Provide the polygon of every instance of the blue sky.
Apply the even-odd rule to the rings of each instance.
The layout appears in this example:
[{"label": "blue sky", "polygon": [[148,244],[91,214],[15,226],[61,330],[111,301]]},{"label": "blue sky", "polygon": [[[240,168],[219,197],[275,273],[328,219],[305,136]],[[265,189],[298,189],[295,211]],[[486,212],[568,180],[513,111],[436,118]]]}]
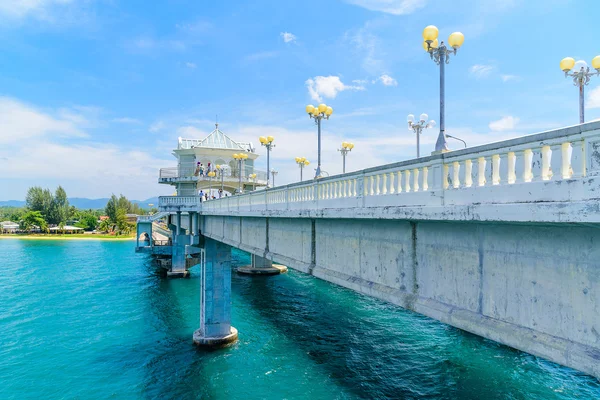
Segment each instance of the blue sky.
[{"label": "blue sky", "polygon": [[[561,58],[569,56],[589,62],[599,53],[597,23],[600,1],[517,0],[335,0],[316,3],[259,0],[210,2],[186,0],[143,1],[135,0],[0,0],[0,200],[22,199],[31,184],[53,188],[62,183],[70,197],[107,197],[114,191],[139,200],[173,191],[156,183],[158,168],[176,165],[171,153],[179,136],[200,139],[212,130],[217,113],[222,130],[236,140],[258,142],[258,136],[271,134],[277,138],[271,165],[280,171],[277,184],[294,182],[299,174],[293,158],[300,155],[316,162],[316,129],[304,112],[305,105],[321,99],[336,110],[324,124],[323,169],[332,174],[341,172],[341,157],[336,150],[343,139],[353,141],[356,146],[348,158],[349,171],[415,157],[414,135],[406,127],[406,115],[425,112],[438,121],[439,71],[421,47],[423,27],[436,24],[443,39],[456,30],[465,33],[465,43],[447,67],[446,132],[465,139],[471,146],[578,123],[577,90],[558,68]],[[595,77],[587,88],[587,121],[600,118],[600,77]],[[422,134],[422,155],[432,150],[438,133],[433,129]],[[260,157],[257,166],[264,168],[265,157]]]}]

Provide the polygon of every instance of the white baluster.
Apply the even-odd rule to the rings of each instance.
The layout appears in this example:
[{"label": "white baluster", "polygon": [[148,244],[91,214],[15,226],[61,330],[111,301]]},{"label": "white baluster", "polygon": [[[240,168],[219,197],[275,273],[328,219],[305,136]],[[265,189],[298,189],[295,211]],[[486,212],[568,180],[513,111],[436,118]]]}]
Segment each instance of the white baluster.
[{"label": "white baluster", "polygon": [[542,149],[542,157],[543,155],[542,162],[542,172],[543,180],[550,180],[550,157],[551,153],[550,146],[544,146]]},{"label": "white baluster", "polygon": [[427,167],[423,167],[423,176],[422,180],[423,184],[423,191],[427,191],[429,187],[429,168]]},{"label": "white baluster", "polygon": [[413,174],[413,190],[414,192],[418,192],[419,190],[419,170],[416,168],[412,170]]},{"label": "white baluster", "polygon": [[445,164],[443,164],[442,167],[442,181],[443,189],[446,190],[449,188],[449,183],[448,179],[449,173],[449,165]]},{"label": "white baluster", "polygon": [[464,179],[463,179],[461,187],[463,188],[467,188],[472,186],[473,185],[472,174],[473,164],[472,160],[469,159],[464,161],[465,168],[464,169]]},{"label": "white baluster", "polygon": [[389,172],[389,178],[390,194],[392,194],[396,193],[395,185],[396,187],[395,179],[395,175],[392,171],[390,174]]},{"label": "white baluster", "polygon": [[402,178],[403,174],[402,171],[398,171],[397,173],[396,186],[396,192],[399,193],[399,194],[403,192]]},{"label": "white baluster", "polygon": [[382,194],[385,195],[386,195],[388,191],[387,188],[387,174],[383,173],[385,174],[382,174]]},{"label": "white baluster", "polygon": [[572,171],[571,178],[573,179],[580,178],[586,175],[585,170],[585,147],[583,141],[579,140],[571,143],[571,149],[572,147],[571,156],[571,160],[570,164]]},{"label": "white baluster", "polygon": [[551,161],[550,159],[551,166],[551,179],[556,181],[557,180],[562,180],[565,174],[565,170],[563,167],[564,161],[566,161],[566,151],[563,151],[563,144],[555,144],[551,146]]},{"label": "white baluster", "polygon": [[531,181],[543,181],[543,152],[541,147],[538,147],[531,149],[532,153],[531,155],[532,159],[531,168]]},{"label": "white baluster", "polygon": [[481,186],[490,186],[493,184],[492,173],[493,175],[492,166],[492,156],[486,156],[480,158],[481,163],[483,168],[479,171],[484,175],[480,180]]},{"label": "white baluster", "polygon": [[502,153],[498,155],[498,177],[497,181],[499,185],[504,185],[509,183],[509,158],[508,160],[509,154],[507,153]]},{"label": "white baluster", "polygon": [[405,192],[407,192],[407,193],[411,191],[410,180],[410,169],[409,171],[408,169],[404,171],[405,179],[404,181],[405,185]]}]

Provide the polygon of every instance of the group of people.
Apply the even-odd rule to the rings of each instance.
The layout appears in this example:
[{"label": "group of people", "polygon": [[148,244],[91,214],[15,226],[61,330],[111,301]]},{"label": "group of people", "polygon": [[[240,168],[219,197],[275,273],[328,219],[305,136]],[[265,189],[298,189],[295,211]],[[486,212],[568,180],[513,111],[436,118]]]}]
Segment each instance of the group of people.
[{"label": "group of people", "polygon": [[212,195],[207,192],[205,192],[201,189],[198,194],[200,197],[202,202],[203,201],[207,201],[210,199],[215,199],[224,197],[228,197],[229,195],[228,193],[224,193],[222,189],[219,189],[217,195],[219,196]]},{"label": "group of people", "polygon": [[209,162],[206,167],[205,169],[204,165],[200,162],[197,162],[197,165],[194,174],[194,176],[208,176],[208,173],[212,171],[216,171],[215,167]]}]

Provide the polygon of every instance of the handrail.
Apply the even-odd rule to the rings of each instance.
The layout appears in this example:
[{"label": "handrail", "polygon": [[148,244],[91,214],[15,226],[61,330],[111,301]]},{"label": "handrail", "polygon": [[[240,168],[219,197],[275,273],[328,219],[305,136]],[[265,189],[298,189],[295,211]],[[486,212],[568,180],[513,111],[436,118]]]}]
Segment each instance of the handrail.
[{"label": "handrail", "polygon": [[[274,209],[313,209],[344,204],[349,207],[361,207],[395,205],[403,206],[414,205],[434,206],[460,204],[547,201],[567,201],[599,197],[594,190],[572,191],[565,186],[559,187],[548,186],[552,181],[575,180],[592,175],[600,175],[600,121],[526,136],[518,138],[386,165],[310,181],[299,182],[262,191],[214,200],[203,205],[202,211],[224,211]],[[521,189],[517,184],[532,185],[542,182],[548,185],[535,191]]]}]

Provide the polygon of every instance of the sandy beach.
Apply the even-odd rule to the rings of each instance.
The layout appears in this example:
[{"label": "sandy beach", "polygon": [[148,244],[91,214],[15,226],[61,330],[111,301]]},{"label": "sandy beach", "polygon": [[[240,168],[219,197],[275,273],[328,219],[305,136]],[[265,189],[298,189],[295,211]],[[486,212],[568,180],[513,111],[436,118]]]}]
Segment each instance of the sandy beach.
[{"label": "sandy beach", "polygon": [[101,235],[35,235],[0,235],[0,239],[25,240],[93,240],[120,241],[135,240],[135,237],[109,237]]}]

